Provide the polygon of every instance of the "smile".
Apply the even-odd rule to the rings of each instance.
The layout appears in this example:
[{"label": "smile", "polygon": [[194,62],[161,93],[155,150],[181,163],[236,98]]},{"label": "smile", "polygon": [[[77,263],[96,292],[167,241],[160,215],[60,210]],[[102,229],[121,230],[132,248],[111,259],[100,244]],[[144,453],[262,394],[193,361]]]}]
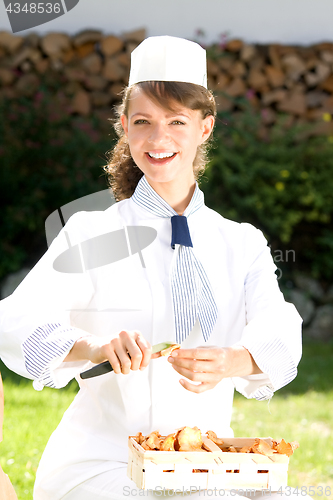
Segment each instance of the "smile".
[{"label": "smile", "polygon": [[157,153],[150,152],[146,153],[148,154],[150,158],[159,159],[163,159],[170,158],[176,155],[178,153],[171,152]]},{"label": "smile", "polygon": [[178,154],[178,152],[161,152],[155,151],[157,152],[151,152],[151,151],[145,153],[146,158],[151,165],[156,166],[164,166],[168,165],[172,162],[173,162],[175,158]]}]

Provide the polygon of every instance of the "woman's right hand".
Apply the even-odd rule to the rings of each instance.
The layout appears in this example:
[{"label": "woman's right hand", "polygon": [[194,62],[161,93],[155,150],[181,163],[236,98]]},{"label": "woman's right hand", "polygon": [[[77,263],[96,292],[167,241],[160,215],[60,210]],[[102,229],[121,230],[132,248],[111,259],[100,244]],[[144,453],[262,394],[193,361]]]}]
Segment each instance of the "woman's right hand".
[{"label": "woman's right hand", "polygon": [[121,331],[119,334],[111,339],[108,337],[99,337],[92,335],[78,339],[64,361],[68,361],[89,360],[97,364],[108,360],[116,374],[127,374],[132,370],[145,369],[149,363],[152,355],[152,351],[151,346],[147,340],[145,340],[141,333],[137,331]]}]

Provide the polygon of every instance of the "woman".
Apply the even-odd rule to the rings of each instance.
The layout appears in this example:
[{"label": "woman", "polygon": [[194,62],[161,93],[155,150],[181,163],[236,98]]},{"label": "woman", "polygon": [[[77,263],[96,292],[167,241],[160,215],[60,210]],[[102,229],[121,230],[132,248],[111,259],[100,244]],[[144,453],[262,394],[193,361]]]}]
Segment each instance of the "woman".
[{"label": "woman", "polygon": [[[4,361],[14,370],[36,380],[35,385],[61,387],[93,363],[109,360],[114,372],[98,377],[79,381],[80,390],[48,444],[38,469],[34,500],[118,499],[128,497],[128,490],[139,496],[135,486],[126,476],[127,437],[141,431],[144,435],[155,429],[167,434],[182,426],[198,426],[203,432],[211,428],[220,436],[232,435],[230,424],[234,387],[247,397],[266,399],[295,377],[301,353],[300,340],[301,320],[294,307],[286,303],[278,288],[273,262],[263,234],[250,225],[230,222],[206,207],[195,179],[204,168],[206,146],[214,126],[215,100],[206,87],[206,59],[204,50],[192,42],[171,37],[154,37],[146,40],[133,52],[129,85],[120,108],[118,126],[121,137],[108,167],[114,192],[119,202],[104,212],[81,212],[72,217],[45,255],[11,297],[2,305],[1,350]],[[54,262],[71,246],[118,231],[128,243],[134,235],[136,246],[131,244],[132,254],[111,264],[95,267],[83,256],[84,272],[59,272]],[[151,345],[168,340],[180,342],[182,347],[167,359],[153,359]],[[144,227],[154,232],[155,238],[148,246],[141,242]]]}]

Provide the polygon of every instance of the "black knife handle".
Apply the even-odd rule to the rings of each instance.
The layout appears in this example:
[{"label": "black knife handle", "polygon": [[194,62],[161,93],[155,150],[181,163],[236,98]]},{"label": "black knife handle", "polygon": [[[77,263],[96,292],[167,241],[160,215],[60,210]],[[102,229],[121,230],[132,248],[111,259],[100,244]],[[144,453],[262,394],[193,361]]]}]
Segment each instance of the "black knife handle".
[{"label": "black knife handle", "polygon": [[109,361],[105,361],[105,362],[99,364],[79,374],[82,379],[86,379],[98,376],[104,374],[109,373],[107,372],[113,371],[113,369]]}]

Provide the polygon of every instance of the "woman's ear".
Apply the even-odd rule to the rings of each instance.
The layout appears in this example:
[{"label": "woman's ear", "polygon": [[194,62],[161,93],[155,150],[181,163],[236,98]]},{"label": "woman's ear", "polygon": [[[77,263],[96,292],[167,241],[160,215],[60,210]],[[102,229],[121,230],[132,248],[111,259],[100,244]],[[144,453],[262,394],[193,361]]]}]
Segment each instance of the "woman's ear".
[{"label": "woman's ear", "polygon": [[210,115],[207,116],[207,117],[203,119],[202,136],[202,143],[204,143],[210,136],[213,130],[215,122],[215,120],[214,116]]},{"label": "woman's ear", "polygon": [[120,118],[121,122],[124,132],[125,136],[128,136],[128,120],[126,116],[126,115],[122,114]]}]

